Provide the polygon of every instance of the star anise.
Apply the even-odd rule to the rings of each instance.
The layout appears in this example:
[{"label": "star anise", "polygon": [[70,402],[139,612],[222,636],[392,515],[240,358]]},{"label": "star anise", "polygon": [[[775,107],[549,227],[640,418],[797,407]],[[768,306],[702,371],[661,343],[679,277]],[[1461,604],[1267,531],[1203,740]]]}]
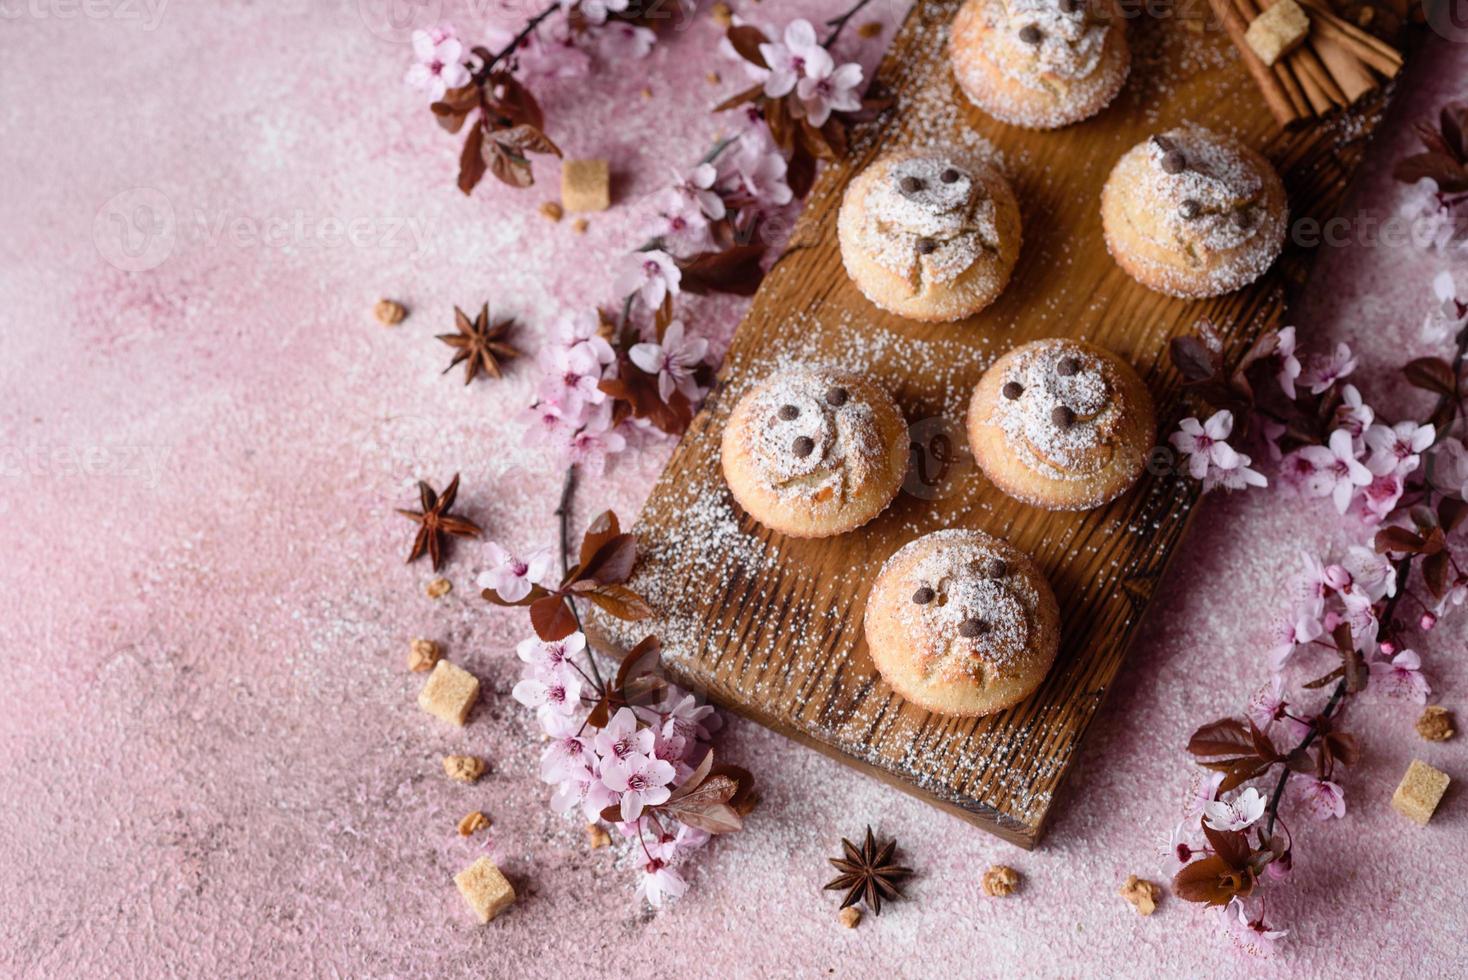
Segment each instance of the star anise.
[{"label": "star anise", "polygon": [[869,825],[863,846],[859,849],[846,839],[841,840],[846,857],[828,859],[831,865],[841,872],[840,876],[824,886],[826,890],[847,890],[840,907],[844,909],[862,900],[874,914],[880,914],[882,899],[893,900],[903,897],[897,883],[913,874],[912,870],[892,863],[897,844],[894,838],[879,848]]},{"label": "star anise", "polygon": [[426,553],[430,556],[434,571],[441,567],[443,552],[443,538],[445,534],[472,537],[478,537],[482,532],[480,527],[470,521],[450,514],[459,488],[459,474],[455,475],[442,494],[438,494],[424,481],[418,482],[422,511],[398,509],[399,513],[417,522],[419,526],[407,562],[411,563]]},{"label": "star anise", "polygon": [[504,339],[515,324],[513,320],[490,322],[487,302],[473,321],[459,308],[455,307],[457,333],[437,335],[437,339],[450,346],[456,348],[457,352],[443,373],[447,373],[461,362],[465,363],[465,384],[471,383],[481,370],[495,379],[501,376],[500,362],[519,356],[519,351]]}]

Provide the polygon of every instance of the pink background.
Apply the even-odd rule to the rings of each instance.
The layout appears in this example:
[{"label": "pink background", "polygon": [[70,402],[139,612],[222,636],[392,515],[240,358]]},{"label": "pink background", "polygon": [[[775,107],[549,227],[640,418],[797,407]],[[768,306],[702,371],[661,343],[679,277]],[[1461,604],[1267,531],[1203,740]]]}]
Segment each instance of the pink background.
[{"label": "pink background", "polygon": [[[489,184],[466,200],[452,186],[456,147],[402,83],[407,47],[372,31],[382,0],[168,5],[154,23],[147,8],[12,4],[0,41],[2,358],[0,362],[0,521],[7,543],[0,581],[0,975],[186,974],[477,975],[922,973],[1234,972],[1252,968],[1210,917],[1170,897],[1146,920],[1115,895],[1127,873],[1167,879],[1166,839],[1193,777],[1180,747],[1194,725],[1239,708],[1265,676],[1260,631],[1301,548],[1348,540],[1325,503],[1286,503],[1270,492],[1209,501],[1059,799],[1044,848],[1028,854],[745,721],[730,721],[721,750],[756,772],[765,800],[743,835],[716,843],[687,867],[694,885],[679,906],[655,916],[633,907],[631,856],[585,848],[581,825],[546,810],[533,718],[508,698],[523,619],[487,608],[470,587],[481,549],[460,545],[446,571],[457,590],[437,603],[424,596],[428,567],[402,564],[411,530],[391,509],[411,504],[413,479],[463,475],[462,510],[516,549],[551,542],[559,469],[538,450],[522,448],[513,414],[529,400],[533,365],[469,388],[440,376],[453,306],[491,305],[522,320],[528,350],[555,315],[611,297],[611,261],[641,240],[642,197],[700,154],[720,125],[706,107],[742,81],[728,63],[720,86],[705,81],[718,31],[706,18],[630,70],[542,87],[552,133],[571,156],[609,156],[619,204],[579,238],[534,211],[556,193],[556,166],[537,162],[538,187],[519,194]],[[1350,813],[1328,827],[1293,821],[1300,839],[1296,884],[1270,906],[1295,932],[1267,972],[1450,975],[1464,964],[1464,803],[1454,792],[1430,828],[1411,827],[1386,805],[1396,779],[1414,755],[1467,779],[1462,740],[1428,745],[1412,734],[1415,706],[1366,700],[1347,717],[1365,741],[1365,761],[1345,779]],[[1388,372],[1414,351],[1436,259],[1361,242],[1327,250],[1295,319],[1309,344],[1359,343],[1367,399],[1401,412]],[[1345,213],[1382,217],[1401,199],[1388,165],[1413,145],[1408,123],[1463,91],[1468,49],[1434,40],[1417,59]],[[913,898],[850,933],[838,926],[824,859],[868,822],[901,840]],[[404,659],[410,636],[431,636],[484,680],[484,701],[462,732],[421,713]],[[473,923],[450,876],[488,850],[515,881],[521,901],[488,928]],[[576,524],[607,505],[631,518],[667,453],[664,447],[584,484]],[[1459,706],[1465,678],[1461,618],[1447,622],[1425,658],[1440,701]],[[174,236],[152,268],[133,273],[116,231],[145,205]],[[465,750],[487,756],[491,772],[473,788],[445,781],[439,756]],[[979,874],[996,861],[1021,870],[1023,890],[1003,902],[978,893]],[[726,339],[745,304],[726,300],[696,306],[699,328]],[[413,316],[392,331],[371,321],[370,306],[383,294],[404,300]],[[495,821],[490,839],[455,836],[458,817],[480,807]],[[838,3],[810,0],[757,14],[831,16]],[[472,38],[485,19],[458,8],[447,13]]]}]

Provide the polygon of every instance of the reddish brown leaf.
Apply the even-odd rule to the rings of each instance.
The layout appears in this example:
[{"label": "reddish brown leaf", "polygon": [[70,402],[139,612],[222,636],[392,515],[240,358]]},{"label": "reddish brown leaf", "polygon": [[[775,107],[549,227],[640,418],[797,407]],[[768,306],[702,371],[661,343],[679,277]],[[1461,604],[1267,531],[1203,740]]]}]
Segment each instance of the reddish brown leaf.
[{"label": "reddish brown leaf", "polygon": [[630,534],[619,534],[602,543],[580,569],[579,578],[602,584],[624,583],[631,575],[637,558],[637,544],[635,536]]},{"label": "reddish brown leaf", "polygon": [[761,262],[767,247],[762,243],[749,243],[711,252],[702,253],[677,262],[682,273],[681,289],[700,296],[710,293],[727,293],[746,296],[754,294],[763,278]]},{"label": "reddish brown leaf", "polygon": [[539,637],[546,642],[558,641],[572,634],[577,628],[576,618],[563,597],[558,593],[537,600],[530,605],[530,613],[532,625]]},{"label": "reddish brown leaf", "polygon": [[1422,537],[1402,527],[1393,526],[1382,529],[1375,535],[1374,544],[1376,552],[1384,554],[1391,553],[1420,554],[1425,543]]},{"label": "reddish brown leaf", "polygon": [[523,598],[514,602],[505,601],[495,590],[487,588],[482,590],[483,598],[496,605],[504,607],[521,607],[530,605],[536,601],[551,594],[541,586],[533,585],[530,592]]},{"label": "reddish brown leaf", "polygon": [[1468,170],[1450,156],[1439,153],[1427,152],[1400,159],[1393,168],[1393,175],[1397,180],[1408,183],[1415,183],[1424,178],[1430,178],[1437,182],[1440,190],[1446,193],[1460,193],[1468,190]]},{"label": "reddish brown leaf", "polygon": [[1442,396],[1454,397],[1456,391],[1456,377],[1450,364],[1441,358],[1431,357],[1421,357],[1410,362],[1402,369],[1406,380],[1414,386]]},{"label": "reddish brown leaf", "polygon": [[1253,755],[1253,746],[1248,730],[1242,721],[1234,718],[1224,718],[1200,727],[1188,741],[1187,750],[1195,756],[1204,757],[1242,754]]},{"label": "reddish brown leaf", "polygon": [[654,669],[657,664],[661,649],[659,640],[654,634],[646,637],[640,642],[623,658],[614,682],[614,687],[619,690],[625,688],[631,678],[643,671]]},{"label": "reddish brown leaf", "polygon": [[484,147],[484,129],[482,121],[476,121],[467,136],[460,155],[458,181],[458,186],[462,193],[469,195],[485,174]]},{"label": "reddish brown leaf", "polygon": [[603,512],[593,519],[585,532],[579,553],[579,568],[587,565],[601,547],[621,534],[619,522],[614,512],[609,510]]},{"label": "reddish brown leaf", "polygon": [[1250,739],[1258,756],[1263,760],[1270,763],[1277,761],[1280,757],[1270,738],[1256,726],[1251,719],[1249,723]]},{"label": "reddish brown leaf", "polygon": [[1446,533],[1451,533],[1457,530],[1468,517],[1468,502],[1461,498],[1444,496],[1439,503],[1438,510],[1439,523]]},{"label": "reddish brown leaf", "polygon": [[1444,550],[1430,556],[1423,561],[1422,569],[1424,580],[1435,599],[1441,599],[1448,589],[1450,574],[1450,553]]},{"label": "reddish brown leaf", "polygon": [[1216,854],[1233,868],[1242,868],[1247,866],[1251,851],[1245,836],[1242,832],[1216,830],[1205,823],[1202,828],[1210,846]]},{"label": "reddish brown leaf", "polygon": [[706,779],[695,789],[676,800],[672,798],[655,808],[658,813],[667,815],[683,823],[712,834],[735,832],[742,828],[742,820],[728,802],[735,794],[738,788],[734,780],[722,775],[713,775]]},{"label": "reddish brown leaf", "polygon": [[759,67],[768,69],[768,65],[759,49],[760,44],[768,43],[767,37],[759,29],[749,25],[731,26],[727,32],[727,37],[735,51],[746,60]]},{"label": "reddish brown leaf", "polygon": [[1201,339],[1195,336],[1176,337],[1170,342],[1169,349],[1172,362],[1184,379],[1185,383],[1194,384],[1213,378],[1220,373],[1217,355],[1205,345]]},{"label": "reddish brown leaf", "polygon": [[717,112],[725,111],[747,103],[763,99],[763,85],[755,85],[732,96],[717,104],[712,111]]},{"label": "reddish brown leaf", "polygon": [[1347,766],[1353,766],[1359,761],[1360,755],[1359,743],[1355,736],[1349,733],[1334,731],[1327,734],[1322,740],[1322,746],[1330,758]]},{"label": "reddish brown leaf", "polygon": [[608,614],[625,621],[639,621],[651,618],[654,614],[652,609],[643,598],[625,586],[616,584],[595,585],[591,590],[579,592]]},{"label": "reddish brown leaf", "polygon": [[1233,896],[1246,896],[1253,891],[1254,879],[1252,871],[1234,869],[1216,854],[1188,864],[1178,871],[1173,880],[1172,887],[1173,893],[1184,900],[1214,906],[1226,905]]}]

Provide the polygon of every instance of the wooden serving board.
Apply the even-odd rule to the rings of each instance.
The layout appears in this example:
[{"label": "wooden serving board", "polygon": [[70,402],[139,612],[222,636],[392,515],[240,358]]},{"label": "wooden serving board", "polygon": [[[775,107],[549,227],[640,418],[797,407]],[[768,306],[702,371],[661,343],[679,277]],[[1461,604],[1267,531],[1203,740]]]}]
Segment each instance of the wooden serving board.
[{"label": "wooden serving board", "polygon": [[[1112,165],[1125,150],[1154,132],[1188,120],[1237,134],[1276,162],[1288,187],[1294,218],[1333,214],[1387,99],[1379,92],[1344,115],[1305,130],[1281,134],[1217,23],[1189,23],[1179,14],[1132,19],[1133,73],[1117,103],[1089,121],[1056,132],[1031,132],[1000,124],[964,103],[945,59],[947,28],[959,0],[935,0],[914,8],[878,72],[878,85],[897,97],[897,108],[859,133],[849,160],[825,169],[794,232],[791,246],[764,282],[734,340],[717,384],[653,490],[637,529],[645,551],[633,584],[660,614],[652,624],[599,623],[602,641],[620,648],[652,631],[664,640],[663,668],[676,681],[1028,849],[1039,840],[1054,793],[1120,666],[1129,640],[1190,520],[1198,485],[1169,473],[1165,455],[1132,491],[1106,508],[1079,514],[1045,512],[1008,499],[976,471],[961,434],[968,396],[989,362],[1018,343],[1053,336],[1084,338],[1115,350],[1136,366],[1156,397],[1162,442],[1188,410],[1166,355],[1168,340],[1209,319],[1236,354],[1283,315],[1287,282],[1302,283],[1310,256],[1294,246],[1262,282],[1219,299],[1190,303],[1149,292],[1116,268],[1103,244],[1097,195]],[[915,536],[955,525],[989,530],[1033,554],[1050,577],[1062,609],[1062,646],[1056,664],[1036,694],[1008,711],[976,721],[935,716],[905,703],[877,675],[861,633],[868,585],[885,558]],[[840,197],[849,179],[885,147],[953,140],[970,144],[981,136],[991,142],[1015,188],[1023,214],[1024,242],[1013,281],[993,307],[962,323],[927,326],[881,312],[860,295],[843,271],[834,228]],[[913,427],[915,467],[907,488],[884,514],[854,533],[823,540],[793,540],[759,526],[732,503],[720,474],[719,441],[726,416],[748,386],[780,367],[813,362],[863,371],[890,389]]]}]

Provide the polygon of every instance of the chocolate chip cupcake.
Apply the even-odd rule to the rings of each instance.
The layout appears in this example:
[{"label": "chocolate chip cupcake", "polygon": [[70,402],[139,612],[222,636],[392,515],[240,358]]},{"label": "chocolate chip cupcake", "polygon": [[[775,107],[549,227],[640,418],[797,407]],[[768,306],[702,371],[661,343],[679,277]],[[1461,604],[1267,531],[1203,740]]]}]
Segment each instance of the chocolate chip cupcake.
[{"label": "chocolate chip cupcake", "polygon": [[865,612],[865,633],[871,656],[886,682],[906,700],[938,714],[969,717],[993,713],[1021,701],[1039,686],[1055,659],[1059,642],[1059,608],[1050,586],[1031,559],[1006,541],[975,530],[948,529],[913,540],[889,558],[874,581]]},{"label": "chocolate chip cupcake", "polygon": [[968,412],[968,438],[977,464],[998,488],[1020,501],[1050,510],[1084,510],[1104,505],[1124,493],[1141,475],[1154,440],[1156,426],[1152,398],[1134,370],[1111,352],[1084,342],[1054,339],[1029,343],[1007,353],[989,368],[974,391]]},{"label": "chocolate chip cupcake", "polygon": [[872,519],[890,503],[903,481],[908,459],[908,430],[902,415],[886,390],[854,374],[822,370],[797,370],[776,374],[751,389],[737,403],[725,427],[721,446],[722,468],[733,497],[748,514],[766,526],[794,537],[825,537],[850,531]]},{"label": "chocolate chip cupcake", "polygon": [[1101,210],[1106,246],[1119,265],[1140,283],[1156,291],[1183,298],[1203,298],[1230,292],[1255,280],[1265,272],[1282,251],[1288,217],[1286,194],[1277,173],[1261,155],[1236,140],[1190,123],[1152,137],[1128,151],[1115,166],[1101,193]]},{"label": "chocolate chip cupcake", "polygon": [[1096,114],[1113,100],[1126,81],[1131,60],[1122,17],[1113,0],[967,0],[952,24],[949,53],[956,81],[972,104],[1003,122],[1031,129],[1050,129],[1068,125]]},{"label": "chocolate chip cupcake", "polygon": [[920,321],[950,321],[972,315],[992,303],[1009,281],[1020,247],[1020,218],[1017,203],[1007,181],[993,165],[966,152],[950,149],[893,151],[878,158],[848,185],[838,216],[838,234],[844,266],[859,290],[878,307]]}]

